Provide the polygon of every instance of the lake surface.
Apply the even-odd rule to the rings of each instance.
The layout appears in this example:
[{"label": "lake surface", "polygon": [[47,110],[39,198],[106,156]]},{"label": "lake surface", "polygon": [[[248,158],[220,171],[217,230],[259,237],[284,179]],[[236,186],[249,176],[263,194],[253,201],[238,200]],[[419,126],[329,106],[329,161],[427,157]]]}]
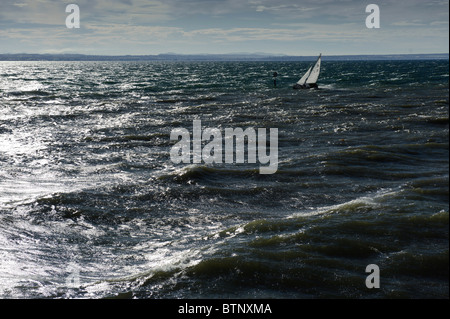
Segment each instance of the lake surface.
[{"label": "lake surface", "polygon": [[[0,62],[0,298],[99,298],[110,297],[151,298],[448,298],[449,284],[449,148],[449,61],[381,61],[323,62],[318,90],[292,90],[292,86],[312,63],[299,62]],[[201,120],[202,128],[261,128],[278,128],[278,166],[275,174],[259,174],[260,163],[173,164],[169,153],[176,142],[169,137],[175,128],[185,128],[192,133],[193,120]],[[365,283],[369,263],[380,268],[380,288],[368,289]],[[278,71],[277,86],[273,85],[272,73]]]}]

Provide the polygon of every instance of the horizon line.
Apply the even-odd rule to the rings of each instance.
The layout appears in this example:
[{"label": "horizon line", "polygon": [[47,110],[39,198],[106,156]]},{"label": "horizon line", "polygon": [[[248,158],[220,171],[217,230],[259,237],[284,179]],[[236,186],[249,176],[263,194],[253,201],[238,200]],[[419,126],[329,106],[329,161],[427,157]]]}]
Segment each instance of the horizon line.
[{"label": "horizon line", "polygon": [[[192,53],[184,54],[168,52],[170,53],[146,54],[129,54],[115,55],[95,54],[73,53],[0,53],[0,61],[39,61],[43,60],[52,61],[113,61],[181,61],[185,60],[194,61],[266,61],[306,61],[317,58],[317,55],[293,55],[266,53],[259,52],[253,53]],[[449,53],[396,53],[388,54],[346,54],[322,55],[325,60],[372,60],[380,59],[384,60],[393,59],[399,60],[404,59],[408,60],[431,59],[449,59]]]},{"label": "horizon line", "polygon": [[[98,56],[147,56],[170,55],[244,55],[267,56],[290,56],[301,57],[316,56],[320,54],[324,55],[320,52],[315,55],[298,55],[279,53],[253,52],[239,52],[217,53],[187,53],[165,52],[150,54],[94,54],[71,52],[61,53],[63,52],[58,53],[54,52],[54,53],[49,52],[45,53],[27,52],[18,52],[14,53],[9,52],[5,53],[0,53],[0,55],[75,55]],[[366,54],[368,53],[360,54],[329,54],[325,56],[370,56],[403,55],[449,55],[449,52],[435,52],[433,53],[384,53]]]}]

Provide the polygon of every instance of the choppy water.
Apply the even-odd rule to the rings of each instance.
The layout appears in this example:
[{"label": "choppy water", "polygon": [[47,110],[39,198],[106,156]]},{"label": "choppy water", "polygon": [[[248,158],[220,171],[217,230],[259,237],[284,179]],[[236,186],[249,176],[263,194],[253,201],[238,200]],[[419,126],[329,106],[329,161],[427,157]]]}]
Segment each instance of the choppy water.
[{"label": "choppy water", "polygon": [[[205,62],[201,63],[5,62],[0,63],[0,297],[5,298],[93,298],[110,297],[171,298],[448,298],[449,269],[448,240],[448,203],[449,61],[351,62],[324,62],[318,91],[298,91],[291,88],[310,63]],[[174,165],[169,158],[171,130],[180,126],[192,130],[192,120],[201,119],[204,127],[279,128],[279,162],[277,174],[261,175],[256,164]],[[380,266],[380,289],[367,289],[365,267],[370,264]],[[272,87],[272,72],[278,71],[278,87]]]}]

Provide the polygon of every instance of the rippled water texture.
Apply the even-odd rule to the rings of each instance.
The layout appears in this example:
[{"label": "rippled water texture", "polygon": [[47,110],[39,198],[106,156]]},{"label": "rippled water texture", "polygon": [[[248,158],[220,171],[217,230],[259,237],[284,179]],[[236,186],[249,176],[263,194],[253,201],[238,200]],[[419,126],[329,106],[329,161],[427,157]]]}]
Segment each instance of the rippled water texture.
[{"label": "rippled water texture", "polygon": [[[318,90],[298,91],[291,88],[310,64],[302,62],[277,63],[225,62],[182,63],[74,62],[0,62],[0,297],[5,298],[101,298],[105,297],[176,298],[448,298],[448,194],[449,65],[447,61],[350,62],[324,62]],[[192,131],[192,120],[200,119],[204,128],[279,128],[279,170],[273,175],[259,175],[259,164],[173,164],[168,153],[176,141],[170,141],[170,132],[179,126]],[[365,267],[370,264],[379,265],[381,288],[367,289]],[[272,72],[278,72],[278,86],[273,88]]]}]

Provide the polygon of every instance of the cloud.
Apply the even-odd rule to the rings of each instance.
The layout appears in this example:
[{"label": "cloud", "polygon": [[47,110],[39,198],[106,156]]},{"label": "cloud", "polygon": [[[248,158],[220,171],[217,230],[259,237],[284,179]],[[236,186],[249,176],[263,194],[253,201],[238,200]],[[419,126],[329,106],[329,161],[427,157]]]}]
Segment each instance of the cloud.
[{"label": "cloud", "polygon": [[366,3],[356,0],[203,0],[74,0],[80,7],[81,29],[70,30],[65,27],[66,3],[58,0],[0,0],[0,50],[15,48],[44,51],[52,50],[63,51],[70,48],[101,54],[131,54],[162,51],[165,47],[177,52],[193,51],[203,49],[209,52],[240,51],[248,47],[253,51],[264,51],[275,46],[277,52],[297,52],[308,45],[315,52],[317,47],[329,47],[354,54],[365,50],[377,40],[379,49],[391,52],[393,47],[400,51],[402,46],[407,50],[412,47],[418,52],[422,49],[448,51],[448,5],[448,1],[438,0],[425,1],[419,0],[380,0],[381,30],[368,30],[365,25],[366,14],[365,9]]},{"label": "cloud", "polygon": [[[164,1],[154,0],[83,0],[71,1],[80,7],[80,16],[84,22],[111,23],[121,23],[133,21],[138,24],[147,24],[150,22],[156,22],[165,21],[173,19],[171,15],[171,9]],[[0,3],[0,23],[13,25],[18,23],[27,24],[39,24],[64,25],[65,19],[67,15],[65,9],[69,2],[63,2],[55,0],[24,0],[19,3],[14,0],[2,0]]]},{"label": "cloud", "polygon": [[423,26],[427,25],[425,23],[421,23],[416,20],[415,22],[411,21],[401,21],[392,23],[393,26],[409,27],[414,26]]},{"label": "cloud", "polygon": [[206,37],[211,40],[216,42],[223,41],[235,42],[256,41],[267,41],[267,40],[279,42],[287,41],[316,40],[321,40],[340,41],[347,40],[356,41],[364,37],[360,32],[354,31],[354,25],[348,25],[344,28],[329,29],[323,28],[317,28],[317,26],[309,24],[299,24],[294,28],[240,28],[220,29],[221,28],[201,29],[183,33],[189,37]]},{"label": "cloud", "polygon": [[29,5],[26,3],[15,3],[12,5],[19,7],[23,7]]},{"label": "cloud", "polygon": [[166,0],[164,1],[171,9],[171,14],[177,17],[200,15],[205,16],[218,16],[239,14],[253,12],[252,6],[248,1],[240,0],[170,0]]},{"label": "cloud", "polygon": [[293,4],[289,4],[291,5],[276,5],[268,7],[263,5],[259,5],[256,7],[256,11],[259,12],[268,11],[273,12],[277,12],[282,13],[296,11],[297,13],[300,12],[306,12],[308,11],[320,9],[321,8],[316,6],[314,7],[306,7],[303,5]]}]

